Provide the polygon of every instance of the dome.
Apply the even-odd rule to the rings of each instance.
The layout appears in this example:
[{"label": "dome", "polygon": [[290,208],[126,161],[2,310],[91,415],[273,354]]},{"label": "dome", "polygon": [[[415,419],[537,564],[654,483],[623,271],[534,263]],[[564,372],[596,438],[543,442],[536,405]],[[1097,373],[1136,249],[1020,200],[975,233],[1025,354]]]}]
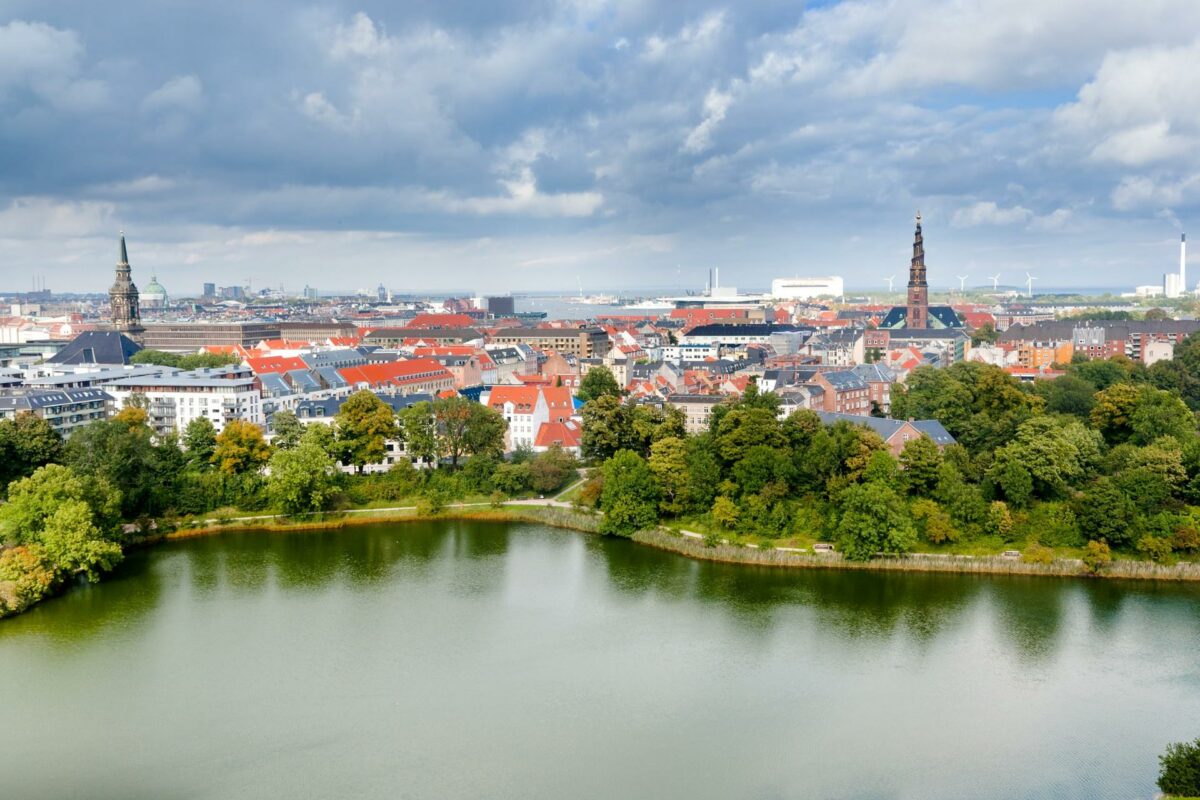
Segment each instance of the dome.
[{"label": "dome", "polygon": [[140,299],[143,307],[154,308],[166,306],[167,300],[167,291],[157,280],[155,276],[152,276],[150,281],[140,293]]}]

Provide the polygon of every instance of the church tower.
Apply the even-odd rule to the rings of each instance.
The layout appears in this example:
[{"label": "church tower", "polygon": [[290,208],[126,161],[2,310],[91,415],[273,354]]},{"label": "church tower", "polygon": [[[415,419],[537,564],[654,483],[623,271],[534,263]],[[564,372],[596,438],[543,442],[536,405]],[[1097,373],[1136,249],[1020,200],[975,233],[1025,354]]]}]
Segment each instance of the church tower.
[{"label": "church tower", "polygon": [[927,329],[929,314],[928,299],[928,289],[926,277],[921,219],[919,210],[916,215],[916,224],[912,258],[910,268],[907,295],[906,329]]},{"label": "church tower", "polygon": [[112,324],[116,330],[139,342],[145,330],[141,323],[139,307],[139,292],[131,277],[131,269],[128,258],[124,232],[120,233],[119,260],[116,266],[115,280],[109,292]]}]

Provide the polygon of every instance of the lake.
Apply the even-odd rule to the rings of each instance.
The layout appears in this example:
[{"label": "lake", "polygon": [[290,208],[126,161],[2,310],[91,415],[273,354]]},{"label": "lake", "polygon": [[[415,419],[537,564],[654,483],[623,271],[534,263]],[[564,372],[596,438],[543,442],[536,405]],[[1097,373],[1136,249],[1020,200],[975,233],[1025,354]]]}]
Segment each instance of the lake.
[{"label": "lake", "polygon": [[76,589],[0,626],[0,797],[43,798],[775,798],[1152,798],[1159,754],[1168,741],[1200,737],[1200,586],[1058,579],[773,569],[697,562],[630,543],[525,524],[436,522],[283,534],[233,533],[174,542],[136,552],[103,584]]}]

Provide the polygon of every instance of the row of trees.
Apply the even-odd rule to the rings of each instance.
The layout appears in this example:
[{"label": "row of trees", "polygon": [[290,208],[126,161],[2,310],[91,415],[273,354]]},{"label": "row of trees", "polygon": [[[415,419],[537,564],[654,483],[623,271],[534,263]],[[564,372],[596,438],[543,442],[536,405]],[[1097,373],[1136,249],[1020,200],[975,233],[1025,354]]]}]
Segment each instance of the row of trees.
[{"label": "row of trees", "polygon": [[[93,579],[118,561],[127,536],[122,524],[177,515],[202,514],[224,507],[248,511],[308,512],[375,503],[420,502],[429,510],[468,496],[506,496],[559,490],[575,475],[576,459],[556,448],[541,454],[522,452],[508,462],[503,459],[506,421],[492,410],[457,396],[406,406],[398,413],[371,392],[359,392],[346,400],[332,424],[303,424],[289,411],[275,414],[273,441],[269,445],[258,426],[234,419],[218,433],[208,419],[196,419],[177,437],[154,435],[141,404],[135,401],[112,418],[80,428],[65,443],[45,421],[28,414],[0,422],[0,461],[8,501],[0,510],[0,615],[16,611],[77,577]],[[381,462],[396,443],[406,450],[392,471],[363,475],[365,465]],[[353,467],[353,476],[339,470],[339,463]]]},{"label": "row of trees", "polygon": [[716,407],[708,433],[683,437],[681,420],[672,412],[633,406],[603,397],[585,405],[585,450],[605,463],[587,495],[608,513],[604,524],[610,532],[628,533],[662,518],[696,519],[713,527],[765,537],[785,537],[800,534],[836,540],[850,558],[868,558],[879,552],[905,552],[921,541],[933,546],[976,540],[997,548],[1021,541],[1035,557],[1045,557],[1052,547],[1082,547],[1092,540],[1105,547],[1137,551],[1162,561],[1200,550],[1200,517],[1192,506],[1200,503],[1200,446],[1195,415],[1177,393],[1136,377],[1140,371],[1125,359],[1071,364],[1062,378],[1024,386],[999,368],[977,363],[917,369],[893,395],[893,416],[939,419],[959,443],[941,450],[925,436],[909,441],[897,459],[870,429],[845,423],[825,427],[812,412],[800,412],[780,421],[776,397],[750,389],[740,401]]}]

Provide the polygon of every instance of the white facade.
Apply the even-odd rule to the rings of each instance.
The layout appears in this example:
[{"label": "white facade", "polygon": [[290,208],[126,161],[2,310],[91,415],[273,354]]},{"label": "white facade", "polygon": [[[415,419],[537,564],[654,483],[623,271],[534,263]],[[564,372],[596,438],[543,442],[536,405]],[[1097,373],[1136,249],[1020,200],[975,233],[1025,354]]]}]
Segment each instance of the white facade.
[{"label": "white facade", "polygon": [[844,282],[840,276],[821,276],[813,277],[778,278],[773,280],[771,294],[774,299],[805,300],[821,297],[841,297],[844,293]]},{"label": "white facade", "polygon": [[184,374],[156,379],[127,379],[105,384],[104,388],[113,398],[117,407],[123,407],[135,395],[144,396],[148,402],[149,423],[159,434],[166,434],[173,430],[181,433],[192,420],[202,417],[207,418],[220,433],[229,421],[236,419],[260,426],[266,426],[261,391],[253,378],[226,378],[190,377]]}]

